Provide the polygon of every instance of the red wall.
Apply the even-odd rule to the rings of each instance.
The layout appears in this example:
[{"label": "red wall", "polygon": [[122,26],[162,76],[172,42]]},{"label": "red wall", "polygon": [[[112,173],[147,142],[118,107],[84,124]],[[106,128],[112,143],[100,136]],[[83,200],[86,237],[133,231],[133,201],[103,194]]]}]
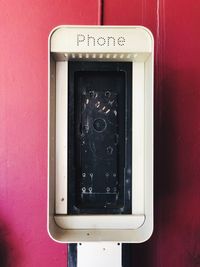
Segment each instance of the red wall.
[{"label": "red wall", "polygon": [[155,225],[153,237],[146,244],[133,246],[133,258],[136,266],[147,267],[187,267],[200,266],[200,118],[200,26],[200,2],[184,0],[133,0],[112,0],[106,1],[105,24],[141,24],[150,28],[154,34],[155,40],[155,135]]},{"label": "red wall", "polygon": [[[99,0],[76,0],[70,1],[64,0],[50,1],[28,0],[1,0],[0,5],[1,14],[0,19],[0,144],[0,266],[41,267],[66,266],[66,246],[55,243],[49,237],[46,230],[46,218],[47,148],[47,40],[50,30],[54,27],[61,24],[97,24],[99,20]],[[133,255],[135,266],[148,267],[195,267],[200,265],[200,178],[200,122],[199,118],[200,110],[200,52],[200,29],[199,25],[200,9],[200,1],[176,0],[105,0],[104,15],[104,23],[108,25],[144,25],[151,29],[155,38],[155,172],[155,227],[153,236],[146,244],[133,245]]]}]

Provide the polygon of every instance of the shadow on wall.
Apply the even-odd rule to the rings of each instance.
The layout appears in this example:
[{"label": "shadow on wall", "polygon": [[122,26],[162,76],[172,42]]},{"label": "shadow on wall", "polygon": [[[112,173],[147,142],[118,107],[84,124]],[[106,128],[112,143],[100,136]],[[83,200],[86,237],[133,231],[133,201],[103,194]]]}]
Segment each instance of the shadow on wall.
[{"label": "shadow on wall", "polygon": [[[133,265],[147,267],[158,266],[156,262],[156,252],[158,244],[159,235],[164,227],[166,232],[167,230],[169,219],[174,216],[168,217],[166,216],[164,211],[171,211],[171,204],[168,197],[170,195],[176,195],[177,189],[176,163],[177,159],[177,145],[175,139],[177,134],[176,131],[176,126],[174,120],[174,111],[173,90],[176,83],[176,79],[172,82],[166,78],[168,76],[163,74],[157,85],[155,80],[155,94],[154,99],[155,103],[154,108],[154,231],[152,237],[147,242],[140,244],[133,244],[131,252]],[[168,68],[167,73],[171,72]]]},{"label": "shadow on wall", "polygon": [[[193,114],[198,114],[199,100],[198,82],[191,71],[177,71],[166,67],[165,71],[159,84],[159,88],[155,88],[155,104],[154,117],[155,121],[154,128],[154,225],[154,232],[149,241],[141,244],[133,244],[131,250],[132,266],[153,267],[166,266],[170,266],[175,258],[177,262],[172,266],[200,266],[200,251],[199,242],[200,238],[199,225],[199,157],[195,155],[195,151],[198,155],[199,150],[197,141],[199,134],[199,116]],[[175,245],[169,246],[172,234]],[[182,259],[177,257],[178,253],[182,253],[184,260],[184,265]],[[166,256],[165,250],[166,248],[172,251]],[[163,243],[161,236],[167,238]],[[161,252],[166,257],[160,257]],[[185,217],[183,223],[182,213]],[[176,247],[178,251],[171,249]],[[184,208],[184,212],[179,211]]]},{"label": "shadow on wall", "polygon": [[12,234],[8,228],[5,223],[0,220],[0,265],[1,267],[5,267],[18,266],[18,252],[14,246],[12,240],[13,237]]}]

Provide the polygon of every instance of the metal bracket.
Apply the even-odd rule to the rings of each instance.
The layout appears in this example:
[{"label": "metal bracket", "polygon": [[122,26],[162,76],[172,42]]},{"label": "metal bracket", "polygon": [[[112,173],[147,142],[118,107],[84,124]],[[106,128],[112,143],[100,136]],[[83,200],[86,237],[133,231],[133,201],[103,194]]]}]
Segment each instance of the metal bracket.
[{"label": "metal bracket", "polygon": [[130,267],[130,245],[120,243],[108,242],[94,242],[88,243],[82,242],[84,243],[72,244],[68,244],[68,267],[103,267],[101,266],[108,267],[112,266],[117,267]]}]

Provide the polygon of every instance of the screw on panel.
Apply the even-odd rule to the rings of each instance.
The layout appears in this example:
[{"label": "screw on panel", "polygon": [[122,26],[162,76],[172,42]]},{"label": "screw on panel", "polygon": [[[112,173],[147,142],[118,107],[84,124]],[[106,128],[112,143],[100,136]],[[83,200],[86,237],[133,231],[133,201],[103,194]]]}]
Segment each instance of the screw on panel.
[{"label": "screw on panel", "polygon": [[89,189],[89,193],[92,193],[92,187],[89,187],[88,191]]},{"label": "screw on panel", "polygon": [[105,94],[105,96],[109,98],[111,95],[110,91],[106,91]]},{"label": "screw on panel", "polygon": [[84,193],[86,192],[86,188],[84,186],[82,189],[83,194]]}]

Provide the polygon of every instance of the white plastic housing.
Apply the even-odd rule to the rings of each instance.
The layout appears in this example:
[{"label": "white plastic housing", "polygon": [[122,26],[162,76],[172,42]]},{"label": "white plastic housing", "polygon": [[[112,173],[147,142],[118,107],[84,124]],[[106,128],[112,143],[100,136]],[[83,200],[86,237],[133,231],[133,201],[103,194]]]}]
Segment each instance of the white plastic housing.
[{"label": "white plastic housing", "polygon": [[[49,145],[48,164],[48,232],[53,239],[59,242],[85,242],[94,241],[136,243],[145,241],[151,236],[153,229],[153,57],[154,44],[152,35],[150,31],[144,27],[136,26],[125,27],[119,26],[60,26],[52,31],[49,38],[49,132],[48,138]],[[68,179],[67,174],[67,129],[68,107],[68,66],[68,60],[109,61],[127,61],[132,62],[133,71],[132,76],[132,214],[128,215],[67,215],[67,183]]]}]

